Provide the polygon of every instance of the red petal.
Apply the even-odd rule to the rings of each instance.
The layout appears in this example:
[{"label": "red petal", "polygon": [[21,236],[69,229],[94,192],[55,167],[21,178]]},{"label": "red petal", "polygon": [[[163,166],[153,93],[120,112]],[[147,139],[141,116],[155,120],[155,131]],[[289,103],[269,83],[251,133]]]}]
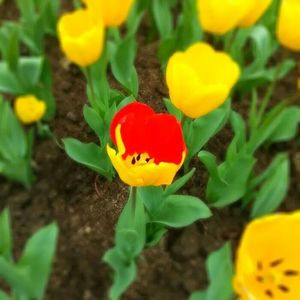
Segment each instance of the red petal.
[{"label": "red petal", "polygon": [[126,129],[124,133],[124,126],[122,126],[122,137],[124,141],[127,140],[129,132],[134,136],[135,136],[134,124],[131,123],[133,122],[137,124],[135,125],[144,124],[147,116],[154,114],[152,108],[145,104],[139,102],[134,102],[127,105],[117,112],[112,121],[110,128],[110,133],[112,141],[116,145],[115,131],[118,124],[126,124]]},{"label": "red petal", "polygon": [[146,134],[147,152],[150,157],[154,158],[155,163],[166,162],[178,164],[182,161],[182,154],[186,149],[182,130],[181,125],[178,121],[173,115],[167,114],[157,114],[150,117],[146,127]]}]

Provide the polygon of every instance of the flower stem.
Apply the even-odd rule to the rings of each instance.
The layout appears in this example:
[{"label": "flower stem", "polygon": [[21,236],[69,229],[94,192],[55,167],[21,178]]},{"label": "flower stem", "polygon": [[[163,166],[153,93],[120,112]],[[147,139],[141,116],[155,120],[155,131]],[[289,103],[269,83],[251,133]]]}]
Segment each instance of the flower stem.
[{"label": "flower stem", "polygon": [[136,201],[137,187],[132,186],[131,189],[131,193],[130,191],[132,203],[131,209],[132,207],[132,214],[133,218],[135,216],[136,206]]},{"label": "flower stem", "polygon": [[91,69],[92,68],[88,67],[86,69],[86,74],[88,85],[90,89],[91,94],[90,97],[91,97],[90,101],[93,107],[96,107],[96,96],[93,82]]}]

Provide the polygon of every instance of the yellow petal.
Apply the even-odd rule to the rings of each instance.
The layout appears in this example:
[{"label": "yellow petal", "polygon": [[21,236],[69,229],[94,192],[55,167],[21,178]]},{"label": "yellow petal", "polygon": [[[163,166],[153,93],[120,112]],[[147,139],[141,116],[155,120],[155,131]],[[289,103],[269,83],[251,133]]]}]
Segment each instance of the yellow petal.
[{"label": "yellow petal", "polygon": [[26,96],[19,97],[15,99],[14,107],[15,111],[18,118],[22,123],[27,124],[33,123],[39,121],[44,115],[46,111],[46,106],[45,102],[36,98],[36,97],[32,95],[28,95]]},{"label": "yellow petal", "polygon": [[240,24],[238,25],[246,27],[254,25],[262,16],[270,6],[272,2],[272,0],[254,0],[252,6],[240,22]]},{"label": "yellow petal", "polygon": [[282,0],[280,10],[278,22],[277,27],[277,35],[280,43],[286,47],[296,51],[300,51],[300,29],[299,31],[300,25],[300,1],[296,0]]},{"label": "yellow petal", "polygon": [[59,19],[58,26],[58,32],[61,46],[64,53],[70,61],[82,67],[85,67],[96,62],[100,57],[103,51],[104,35],[104,27],[101,20],[95,20],[87,10],[81,9],[74,12],[65,14]]},{"label": "yellow petal", "polygon": [[239,66],[234,62],[228,54],[216,51],[209,45],[205,43],[196,43],[189,48],[184,52],[177,52],[171,57],[168,63],[166,73],[166,79],[169,90],[170,98],[173,104],[186,115],[192,118],[198,118],[212,111],[224,103],[228,97],[232,88],[240,77],[240,71]]},{"label": "yellow petal", "polygon": [[252,5],[253,0],[197,0],[198,13],[200,22],[204,30],[213,33],[219,34],[223,34],[237,27],[239,23],[248,12]]},{"label": "yellow petal", "polygon": [[178,170],[179,170],[185,158],[185,152],[183,155],[182,163],[178,165],[170,163],[164,163],[156,164],[152,162],[147,164],[141,165],[135,165],[129,166],[119,153],[117,154],[115,150],[108,145],[107,146],[107,152],[115,169],[118,172],[119,176],[123,182],[131,186],[154,186],[167,185],[171,184]]},{"label": "yellow petal", "polygon": [[102,19],[105,26],[113,27],[118,26],[125,22],[129,14],[131,8],[135,0],[82,0],[87,6],[91,13],[98,19]]},{"label": "yellow petal", "polygon": [[236,275],[234,281],[234,287],[237,292],[247,299],[267,299],[271,298],[267,294],[272,294],[274,299],[285,300],[294,300],[299,299],[300,291],[300,255],[300,233],[299,229],[300,225],[300,212],[296,212],[291,214],[281,214],[265,217],[252,222],[247,227],[243,235],[238,251],[236,267]]}]

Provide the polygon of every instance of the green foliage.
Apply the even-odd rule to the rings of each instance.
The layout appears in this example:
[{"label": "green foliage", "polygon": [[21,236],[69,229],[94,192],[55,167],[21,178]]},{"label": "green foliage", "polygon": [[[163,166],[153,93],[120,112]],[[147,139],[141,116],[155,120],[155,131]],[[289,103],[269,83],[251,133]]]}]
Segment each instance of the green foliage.
[{"label": "green foliage", "polygon": [[23,131],[22,127],[10,107],[9,103],[0,96],[0,137],[1,135],[0,144],[0,174],[12,180],[14,180],[28,186],[33,182],[34,178],[31,167],[31,161],[33,138],[33,131],[29,130],[27,134]]},{"label": "green foliage", "polygon": [[21,15],[20,30],[22,40],[30,50],[32,54],[38,55],[42,54],[44,50],[44,38],[45,34],[56,35],[56,27],[57,19],[60,7],[60,0],[15,0]]},{"label": "green foliage", "polygon": [[139,85],[137,72],[134,66],[134,62],[137,50],[137,44],[134,36],[133,35],[125,37],[125,39],[120,41],[116,43],[112,43],[110,49],[113,53],[110,61],[113,75],[122,86],[131,94],[135,97],[139,96],[138,95],[138,91]]},{"label": "green foliage", "polygon": [[[216,157],[212,154],[206,151],[201,151],[198,155],[199,159],[203,162],[209,173],[209,178],[206,191],[206,195],[212,206],[219,207],[223,207],[242,199],[245,206],[253,200],[253,205],[251,215],[255,217],[272,212],[277,209],[287,193],[289,180],[289,162],[287,156],[283,154],[278,155],[271,164],[261,175],[257,176],[254,171],[256,160],[254,156],[255,151],[263,144],[272,142],[289,140],[296,134],[299,121],[299,108],[295,107],[285,107],[285,103],[281,103],[266,114],[259,126],[255,116],[255,109],[252,108],[250,121],[254,124],[248,139],[248,136],[245,123],[241,116],[234,112],[231,114],[231,124],[234,132],[234,136],[226,151],[225,161],[218,165]],[[259,191],[256,190],[260,184]],[[254,101],[257,101],[254,96]]]},{"label": "green foliage", "polygon": [[32,94],[46,102],[47,110],[44,119],[48,120],[54,117],[56,107],[54,98],[52,94],[52,77],[49,62],[42,56],[36,56],[22,57],[19,50],[20,44],[19,36],[20,34],[20,28],[15,24],[7,21],[0,29],[0,49],[3,59],[0,63],[0,93],[7,93],[15,96]]},{"label": "green foliage", "polygon": [[114,271],[113,284],[109,292],[110,299],[116,300],[120,297],[134,280],[137,272],[136,265],[136,260],[146,246],[152,246],[157,244],[166,232],[168,227],[179,228],[189,225],[198,220],[210,217],[211,213],[208,207],[198,198],[184,195],[173,195],[195,174],[193,169],[187,174],[180,178],[167,188],[157,187],[149,187],[133,188],[128,201],[121,214],[117,224],[116,231],[115,246],[107,251],[102,259],[111,266]]},{"label": "green foliage", "polygon": [[[232,42],[229,46],[229,52],[236,61],[238,62],[242,69],[242,73],[241,78],[238,84],[237,89],[243,93],[248,92],[257,87],[282,78],[292,69],[295,67],[295,62],[291,59],[287,59],[273,67],[269,67],[268,64],[278,47],[278,43],[272,34],[264,25],[260,24],[248,29],[239,29],[236,34]],[[232,36],[228,35],[229,42],[232,40]],[[248,47],[247,51],[244,50]],[[249,43],[251,48],[249,49]]]},{"label": "green foliage", "polygon": [[[254,218],[260,217],[266,214],[268,214],[276,210],[279,206],[283,200],[288,190],[289,184],[289,179],[290,165],[288,156],[285,154],[278,154],[267,169],[261,174],[253,179],[250,183],[250,187],[244,201],[248,201],[246,203],[252,200],[253,204],[251,212],[251,217]],[[257,189],[258,185],[260,187]]]},{"label": "green foliage", "polygon": [[[11,287],[12,293],[16,299],[22,299],[26,300],[33,299],[43,299],[46,285],[50,274],[52,261],[55,253],[58,231],[57,225],[53,223],[37,231],[27,242],[23,252],[17,263],[14,262],[12,256],[12,243],[10,219],[8,210],[5,210],[0,216],[0,228],[1,238],[5,236],[0,245],[0,275]],[[0,294],[0,299],[6,299],[7,295],[2,292]]]},{"label": "green foliage", "polygon": [[157,0],[152,2],[152,10],[156,26],[160,35],[160,46],[158,55],[162,66],[165,66],[170,56],[177,50],[183,50],[195,42],[201,40],[203,34],[199,23],[195,0],[189,0],[181,1],[182,11],[177,18],[175,26],[173,25],[171,9],[173,8],[174,1]]},{"label": "green foliage", "polygon": [[234,297],[232,286],[233,269],[232,262],[231,245],[228,243],[223,246],[223,247],[209,255],[209,256],[206,262],[206,266],[210,283],[208,289],[205,291],[196,291],[190,296],[189,300],[232,300]]}]

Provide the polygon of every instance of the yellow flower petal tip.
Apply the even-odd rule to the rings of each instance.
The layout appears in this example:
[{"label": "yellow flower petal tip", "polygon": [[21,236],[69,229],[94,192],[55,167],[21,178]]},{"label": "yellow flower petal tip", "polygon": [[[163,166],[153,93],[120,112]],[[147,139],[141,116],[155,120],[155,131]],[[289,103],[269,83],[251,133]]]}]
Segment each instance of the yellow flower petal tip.
[{"label": "yellow flower petal tip", "polygon": [[30,124],[39,121],[44,115],[46,111],[46,106],[45,102],[36,98],[35,96],[31,95],[26,95],[28,96],[24,96],[16,98],[14,105],[15,112],[18,118],[22,123],[26,124]]},{"label": "yellow flower petal tip", "polygon": [[292,50],[296,51],[300,51],[300,29],[299,31],[300,25],[300,1],[296,0],[282,0],[281,3],[278,21],[277,26],[277,36],[280,43],[284,46]]},{"label": "yellow flower petal tip", "polygon": [[172,103],[187,116],[191,118],[197,118],[205,115],[214,110],[224,103],[230,94],[231,90],[238,80],[240,76],[240,67],[229,55],[224,52],[216,51],[207,43],[200,42],[193,45],[184,52],[176,52],[169,60],[166,71],[166,79],[170,97]]},{"label": "yellow flower petal tip", "polygon": [[135,0],[82,0],[92,14],[93,14],[96,19],[102,19],[105,26],[112,27],[120,26],[121,24],[125,22],[129,14]]},{"label": "yellow flower petal tip", "polygon": [[68,59],[72,62],[82,67],[85,67],[94,63],[99,59],[102,53],[103,49],[105,31],[104,30],[104,26],[101,19],[96,20],[87,9],[80,9],[79,10],[65,14],[58,20],[58,34],[62,50]]},{"label": "yellow flower petal tip", "polygon": [[197,4],[199,19],[203,29],[208,32],[219,34],[224,34],[240,26],[251,26],[257,22],[258,20],[264,13],[271,4],[272,0],[197,0]]},{"label": "yellow flower petal tip", "polygon": [[298,300],[300,296],[300,230],[300,211],[289,214],[280,214],[263,217],[252,222],[248,225],[242,237],[237,254],[236,269],[236,274],[233,283],[235,291],[241,297],[238,299],[259,300],[267,300],[271,299],[282,300]]}]

